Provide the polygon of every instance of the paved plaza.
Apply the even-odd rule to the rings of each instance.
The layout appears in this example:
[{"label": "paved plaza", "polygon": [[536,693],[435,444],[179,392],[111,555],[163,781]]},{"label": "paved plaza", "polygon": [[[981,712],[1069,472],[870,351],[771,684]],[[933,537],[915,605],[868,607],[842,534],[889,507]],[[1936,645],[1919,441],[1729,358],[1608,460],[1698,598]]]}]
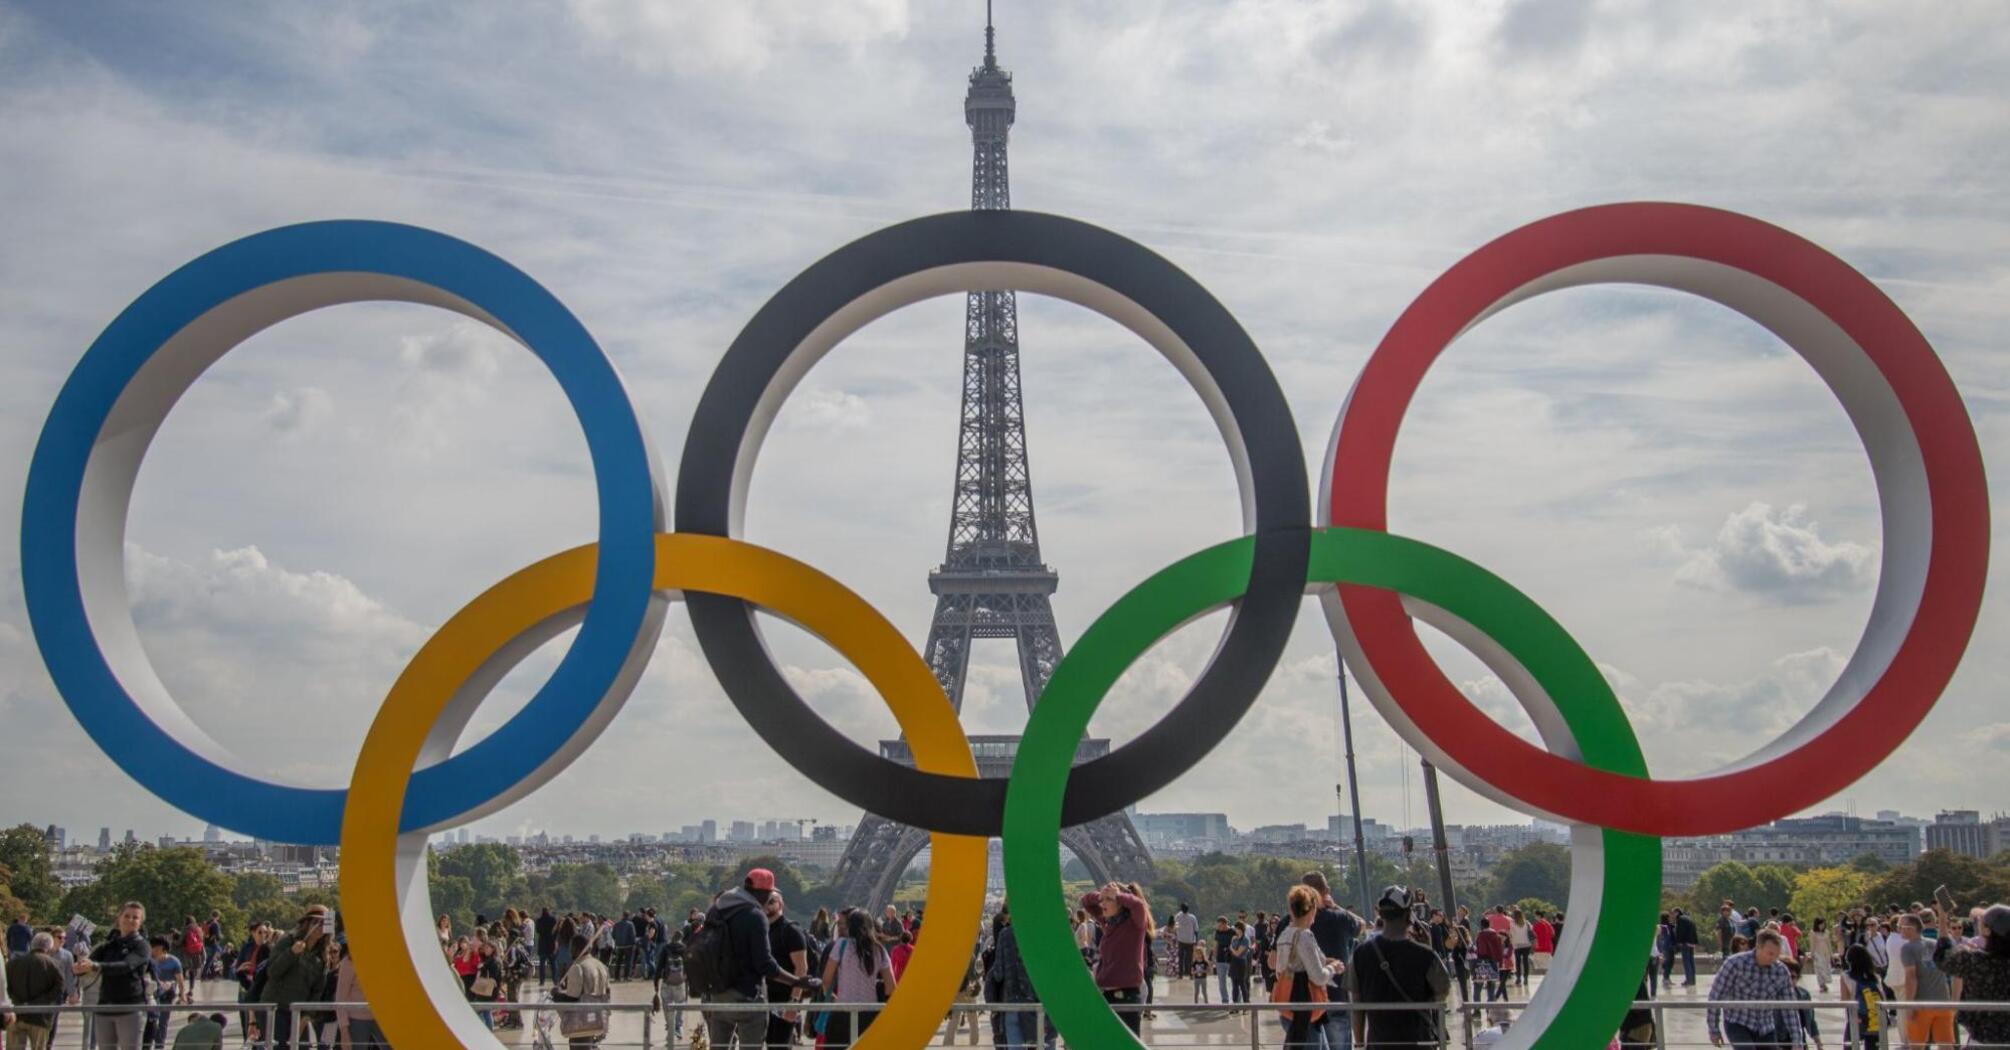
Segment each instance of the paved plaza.
[{"label": "paved plaza", "polygon": [[[1281,1047],[1283,1030],[1273,1017],[1263,1017],[1252,1034],[1249,1014],[1193,1006],[1193,981],[1159,978],[1155,987],[1156,1005],[1145,1021],[1145,1039],[1153,1047],[1213,1046],[1228,1047]],[[645,1030],[646,1009],[617,1013],[605,1047],[688,1047],[696,1018],[691,1012],[684,1016],[684,1034],[673,1043],[666,1041],[667,1014],[649,1015]],[[1666,1013],[1664,1045],[1668,1047],[1708,1046],[1708,1038],[1702,1009],[1671,1009]],[[614,985],[615,1004],[644,1008],[651,1000],[651,986],[639,981]],[[980,1019],[982,1040],[975,1040],[966,1020],[951,1034],[945,1026],[933,1046],[989,1044],[988,1022]],[[1707,997],[1709,975],[1701,974],[1694,989],[1677,986],[1663,998],[1668,1003],[1699,1003]],[[1823,1046],[1842,1047],[1838,1032],[1841,1013],[1831,1008],[1819,1014]],[[235,1000],[235,983],[203,982],[199,989],[202,1002]],[[81,1048],[79,1022],[73,1016],[60,1023],[56,1048]],[[533,1046],[530,1030],[502,1030],[496,1034],[505,1046]],[[1461,1022],[1454,1021],[1451,1046],[1464,1046],[1466,1033]],[[233,1016],[226,1046],[237,1046],[241,1037]],[[187,1011],[177,1012],[172,1031],[178,1031]],[[1515,999],[1526,999],[1521,989],[1514,989]],[[1830,994],[1817,999],[1833,1001],[1833,985]],[[1812,979],[1803,984],[1815,993]],[[1210,999],[1216,991],[1210,980]]]}]

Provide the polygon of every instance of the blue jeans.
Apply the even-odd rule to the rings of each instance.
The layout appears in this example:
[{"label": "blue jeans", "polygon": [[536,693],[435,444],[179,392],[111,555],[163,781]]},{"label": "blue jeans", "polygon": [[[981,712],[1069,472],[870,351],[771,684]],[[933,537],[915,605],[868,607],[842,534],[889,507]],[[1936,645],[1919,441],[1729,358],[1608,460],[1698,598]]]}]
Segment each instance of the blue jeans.
[{"label": "blue jeans", "polygon": [[1727,1021],[1723,1024],[1723,1033],[1727,1042],[1737,1050],[1787,1050],[1789,1044],[1775,1039],[1775,1032],[1755,1033],[1743,1025]]},{"label": "blue jeans", "polygon": [[[1003,1022],[1004,1040],[1000,1050],[1018,1050],[1032,1047],[1035,1042],[1034,1032],[1038,1024],[1037,1014],[1032,1011],[1014,1011],[1000,1014]],[[1051,1031],[1042,1042],[1047,1050],[1053,1050],[1057,1033]]]},{"label": "blue jeans", "polygon": [[1218,1002],[1225,1003],[1230,1002],[1230,977],[1227,962],[1218,962],[1216,974],[1219,993]]},{"label": "blue jeans", "polygon": [[1313,1031],[1325,1050],[1352,1050],[1353,1043],[1351,1013],[1329,1010],[1324,1018],[1314,1026]]}]

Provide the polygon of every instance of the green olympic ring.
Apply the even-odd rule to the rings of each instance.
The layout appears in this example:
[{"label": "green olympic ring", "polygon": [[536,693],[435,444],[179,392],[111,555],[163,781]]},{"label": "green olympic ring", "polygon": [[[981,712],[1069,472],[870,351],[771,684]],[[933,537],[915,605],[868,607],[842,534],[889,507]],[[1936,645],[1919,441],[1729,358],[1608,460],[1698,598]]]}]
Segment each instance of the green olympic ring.
[{"label": "green olympic ring", "polygon": [[[1073,1047],[1126,1048],[1141,1045],[1108,1006],[1084,965],[1067,920],[1057,839],[1065,790],[1075,750],[1094,712],[1126,669],[1160,639],[1194,618],[1239,599],[1250,576],[1254,540],[1246,536],[1192,554],[1151,576],[1101,615],[1058,666],[1028,721],[1010,777],[1003,824],[1005,878],[1020,950],[1044,1007]],[[1609,684],[1574,639],[1531,599],[1480,566],[1428,544],[1378,531],[1337,528],[1313,530],[1307,584],[1353,584],[1390,590],[1435,607],[1483,636],[1527,672],[1555,706],[1566,739],[1550,738],[1552,750],[1581,750],[1581,760],[1594,768],[1642,778],[1648,773],[1636,736]],[[1592,929],[1563,946],[1574,958],[1575,980],[1546,981],[1523,1017],[1522,1027],[1541,1033],[1534,1046],[1545,1048],[1603,1046],[1618,1028],[1644,971],[1659,905],[1661,839],[1606,829],[1580,829],[1573,846],[1576,867],[1595,857],[1600,874],[1592,908],[1573,892],[1572,912],[1590,911]]]}]

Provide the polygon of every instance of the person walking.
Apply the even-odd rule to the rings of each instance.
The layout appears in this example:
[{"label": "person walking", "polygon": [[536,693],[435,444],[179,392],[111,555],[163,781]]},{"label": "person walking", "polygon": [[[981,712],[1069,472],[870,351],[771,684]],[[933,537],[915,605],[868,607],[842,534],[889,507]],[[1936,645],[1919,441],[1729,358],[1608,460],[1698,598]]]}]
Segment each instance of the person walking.
[{"label": "person walking", "polygon": [[1867,944],[1860,942],[1848,947],[1844,953],[1844,965],[1839,980],[1839,989],[1844,1000],[1852,1003],[1854,1008],[1847,1013],[1844,1038],[1844,1047],[1854,1046],[1859,1050],[1880,1050],[1886,1021],[1882,980]]},{"label": "person walking", "polygon": [[[559,979],[551,1000],[561,1003],[607,1003],[611,998],[611,979],[605,963],[591,955],[591,939],[585,933],[576,933],[566,947],[573,960]],[[567,1015],[561,1014],[559,1026],[573,1050],[587,1050],[600,1042],[607,1030],[604,1023],[596,1029],[575,1015],[572,1024],[567,1024]]]},{"label": "person walking", "polygon": [[1785,1005],[1777,1009],[1751,1007],[1709,1008],[1706,1021],[1712,1045],[1723,1046],[1727,1041],[1738,1050],[1784,1050],[1798,1045],[1802,1037],[1798,1003],[1792,975],[1781,958],[1784,948],[1783,938],[1775,931],[1762,929],[1757,936],[1752,949],[1728,957],[1711,983],[1708,998],[1713,1002],[1747,1002],[1776,1001]]},{"label": "person walking", "polygon": [[1379,931],[1356,948],[1347,968],[1352,1001],[1359,1005],[1403,1003],[1416,1005],[1418,1009],[1357,1011],[1353,1017],[1354,1044],[1366,1050],[1437,1045],[1442,1042],[1439,1009],[1449,992],[1449,976],[1434,951],[1411,937],[1412,903],[1408,889],[1390,885],[1377,900]]},{"label": "person walking", "polygon": [[1515,982],[1518,987],[1527,987],[1532,969],[1533,941],[1532,928],[1520,907],[1511,909],[1508,940],[1514,954]]},{"label": "person walking", "polygon": [[1805,935],[1805,945],[1803,955],[1804,969],[1812,971],[1816,977],[1818,991],[1825,994],[1828,990],[1833,970],[1833,959],[1838,950],[1832,932],[1825,917],[1816,915]]},{"label": "person walking", "polygon": [[[852,1009],[831,1009],[826,1016],[822,1042],[823,1050],[842,1050],[851,1046],[870,1026],[878,1012],[878,1003],[890,997],[898,983],[892,972],[891,960],[870,919],[864,912],[855,910],[843,913],[844,935],[837,939],[825,964],[821,984],[830,990],[829,1001]],[[869,1008],[858,1008],[863,1004],[871,1004]]]},{"label": "person walking", "polygon": [[[1900,950],[1900,961],[1904,968],[1903,987],[1896,989],[1904,1002],[1946,1002],[1952,999],[1951,987],[1936,958],[1936,942],[1923,937],[1923,922],[1919,915],[1907,914],[1900,917],[1899,924],[1903,944]],[[1902,1025],[1908,1045],[1915,1047],[1941,1046],[1948,1047],[1955,1045],[1954,1010],[1942,1008],[1911,1008],[1902,1011]]]},{"label": "person walking", "polygon": [[137,902],[128,902],[119,911],[112,931],[102,943],[74,967],[77,976],[97,974],[99,978],[99,1002],[102,1006],[130,1008],[96,1014],[93,1026],[98,1046],[110,1050],[139,1050],[143,1027],[143,1010],[146,1002],[145,981],[152,964],[150,947],[144,932],[145,907]]},{"label": "person walking", "polygon": [[17,1017],[13,1025],[7,1029],[6,1050],[46,1050],[50,1045],[56,1014],[20,1011],[20,1007],[55,1006],[63,1004],[66,977],[57,961],[52,957],[55,946],[53,938],[45,932],[31,935],[27,951],[6,961],[4,986],[5,994],[17,1009]]},{"label": "person walking", "polygon": [[1449,931],[1447,941],[1447,952],[1456,986],[1462,1003],[1474,1003],[1471,968],[1473,955],[1470,930],[1465,926],[1454,924]]},{"label": "person walking", "polygon": [[186,998],[189,972],[183,960],[188,957],[186,953],[179,957],[172,952],[168,938],[156,935],[149,942],[153,988],[152,998],[157,1008],[149,1011],[144,1026],[142,1038],[143,1045],[155,1048],[165,1047],[172,1012],[167,1007]]},{"label": "person walking", "polygon": [[225,939],[220,912],[213,911],[204,926],[204,958],[200,976],[204,980],[212,980],[221,977],[220,959],[225,946]]},{"label": "person walking", "polygon": [[199,980],[203,972],[207,943],[204,928],[192,915],[188,915],[180,932],[180,941],[177,947],[180,964],[189,981]]},{"label": "person walking", "polygon": [[1503,973],[1510,956],[1505,938],[1490,925],[1482,924],[1475,940],[1476,967],[1474,977],[1474,995],[1476,1000],[1491,1002],[1506,1000],[1506,991]]},{"label": "person walking", "polygon": [[[1287,925],[1278,932],[1274,940],[1273,967],[1286,1002],[1308,1004],[1319,1002],[1315,994],[1342,976],[1346,970],[1342,961],[1325,955],[1312,928],[1321,906],[1321,896],[1314,887],[1302,883],[1289,891],[1286,901]],[[1329,1011],[1306,1008],[1287,1012],[1285,1046],[1290,1050],[1313,1050],[1323,1044],[1322,1026],[1327,1019]]]}]

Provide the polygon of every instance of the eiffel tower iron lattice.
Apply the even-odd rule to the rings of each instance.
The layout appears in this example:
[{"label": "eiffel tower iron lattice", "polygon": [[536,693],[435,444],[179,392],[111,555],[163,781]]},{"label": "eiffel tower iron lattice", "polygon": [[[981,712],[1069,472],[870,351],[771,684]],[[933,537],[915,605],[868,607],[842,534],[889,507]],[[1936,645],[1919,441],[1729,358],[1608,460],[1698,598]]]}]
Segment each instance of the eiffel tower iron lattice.
[{"label": "eiffel tower iron lattice", "polygon": [[[929,575],[929,585],[938,602],[922,655],[960,712],[973,640],[1010,639],[1016,641],[1024,696],[1030,712],[1063,654],[1051,602],[1059,577],[1041,558],[1025,439],[1015,292],[987,291],[967,294],[961,420],[949,536],[943,564]],[[987,13],[984,63],[971,72],[964,110],[973,136],[972,209],[1010,208],[1007,139],[1016,111],[1011,74],[997,64],[994,31]],[[889,901],[902,873],[928,841],[928,833],[868,813],[862,818],[833,877],[843,901],[877,910]],[[1062,842],[1082,861],[1095,881],[1141,879],[1151,873],[1151,855],[1127,815],[1118,812],[1063,831]],[[973,736],[981,777],[1008,776],[1019,738],[1011,736]],[[1083,740],[1076,764],[1109,753],[1108,740]],[[902,741],[881,741],[882,755],[912,765],[912,759]]]}]

